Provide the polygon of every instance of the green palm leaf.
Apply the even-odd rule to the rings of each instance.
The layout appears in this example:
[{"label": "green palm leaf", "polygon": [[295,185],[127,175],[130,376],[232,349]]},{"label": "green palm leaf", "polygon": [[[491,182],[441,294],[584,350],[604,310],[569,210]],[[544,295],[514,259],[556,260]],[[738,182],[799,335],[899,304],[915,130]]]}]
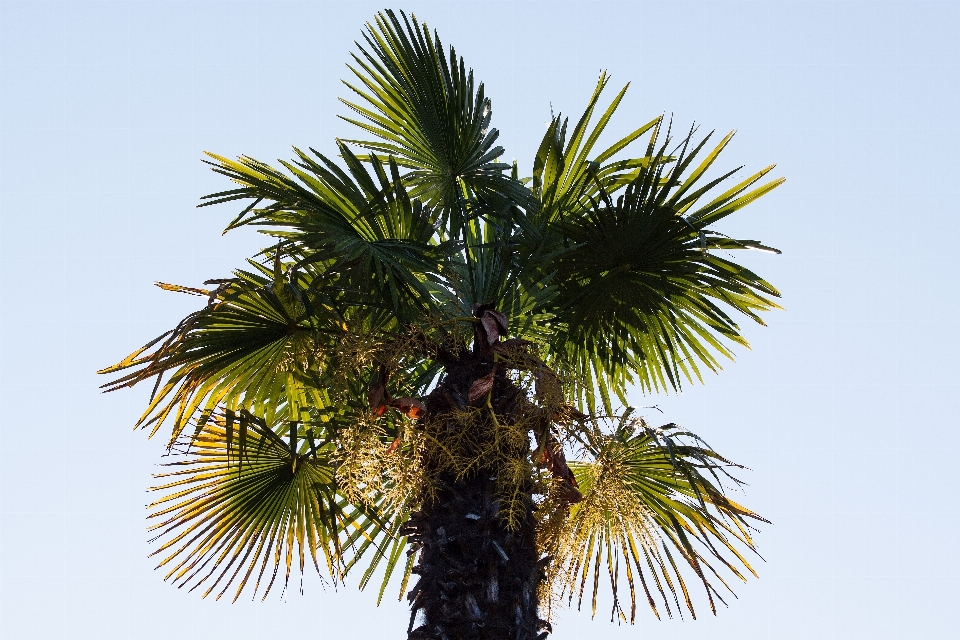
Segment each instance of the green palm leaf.
[{"label": "green palm leaf", "polygon": [[390,316],[406,321],[416,318],[431,307],[430,282],[437,280],[438,270],[453,248],[450,243],[436,241],[437,212],[408,194],[408,184],[401,178],[393,158],[385,168],[376,157],[371,160],[369,172],[344,144],[340,144],[340,152],[347,164],[346,172],[325,156],[312,150],[309,154],[296,149],[297,161],[281,163],[290,175],[251,158],[244,157],[234,161],[212,154],[214,170],[232,179],[240,188],[205,196],[203,206],[236,200],[253,201],[227,229],[249,224],[268,228],[266,232],[283,240],[284,253],[295,258],[297,268],[312,266],[315,276],[321,276],[324,285],[346,293],[351,304],[390,310]]},{"label": "green palm leaf", "polygon": [[360,102],[342,101],[360,118],[343,118],[375,136],[376,140],[351,141],[377,154],[393,157],[409,171],[403,179],[413,187],[410,195],[444,211],[443,225],[453,238],[458,237],[466,221],[478,213],[477,206],[493,215],[504,214],[511,203],[528,204],[529,193],[519,182],[505,173],[510,167],[497,161],[504,149],[494,145],[499,133],[489,127],[492,111],[491,102],[484,94],[483,84],[475,85],[473,75],[451,47],[448,57],[436,33],[432,35],[426,25],[388,10],[378,15],[364,36],[369,50],[362,48],[360,55],[353,55],[355,65],[350,67],[359,84],[344,83],[359,97]]},{"label": "green palm leaf", "polygon": [[540,204],[539,217],[544,223],[581,215],[602,190],[612,194],[625,186],[653,161],[668,162],[671,158],[652,158],[648,155],[634,158],[616,157],[645,134],[659,126],[661,117],[644,124],[609,147],[593,155],[593,150],[629,88],[629,84],[623,87],[591,129],[592,120],[601,95],[611,77],[603,72],[584,112],[567,138],[568,120],[559,115],[553,118],[535,156],[531,181],[532,190]]},{"label": "green palm leaf", "polygon": [[136,426],[151,429],[152,436],[167,418],[173,419],[173,442],[197,413],[208,417],[220,406],[237,411],[242,404],[273,422],[299,419],[298,406],[326,407],[330,401],[322,385],[315,382],[320,372],[321,345],[335,342],[344,332],[337,314],[318,297],[313,297],[312,314],[308,314],[304,304],[311,296],[305,291],[299,302],[288,290],[289,282],[274,282],[260,274],[240,271],[238,277],[227,282],[212,294],[213,300],[206,307],[188,316],[172,331],[164,334],[115,365],[99,372],[108,374],[133,369],[103,386],[109,391],[131,386],[156,377],[153,397]]},{"label": "green palm leaf", "polygon": [[574,370],[579,383],[578,395],[592,408],[596,402],[595,389],[609,412],[613,393],[626,404],[625,389],[634,382],[647,392],[680,388],[683,381],[702,380],[701,365],[714,372],[722,367],[717,356],[733,358],[729,343],[748,346],[738,324],[724,309],[732,309],[763,325],[758,312],[778,307],[772,300],[780,292],[749,270],[715,254],[715,250],[737,248],[770,249],[752,240],[735,240],[706,227],[782,184],[782,179],[754,187],[773,167],[766,168],[701,206],[697,203],[735,171],[706,182],[703,177],[732,136],[728,136],[697,165],[692,165],[710,136],[691,149],[691,137],[682,141],[677,157],[668,154],[669,137],[657,147],[658,128],[648,144],[648,163],[638,169],[617,201],[597,177],[597,196],[586,210],[566,216],[550,226],[570,246],[553,261],[559,290],[555,299],[557,320],[564,326],[554,342],[554,357]]}]

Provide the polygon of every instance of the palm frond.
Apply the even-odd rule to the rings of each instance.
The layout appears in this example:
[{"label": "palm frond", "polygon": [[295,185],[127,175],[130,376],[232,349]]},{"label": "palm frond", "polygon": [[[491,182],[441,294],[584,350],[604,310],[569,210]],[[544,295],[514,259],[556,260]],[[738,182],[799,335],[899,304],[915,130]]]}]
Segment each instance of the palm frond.
[{"label": "palm frond", "polygon": [[368,553],[373,554],[365,560],[366,566],[359,582],[359,589],[365,589],[373,583],[379,568],[383,570],[378,590],[377,605],[381,604],[388,587],[395,576],[397,569],[402,567],[402,573],[399,577],[398,600],[402,599],[406,592],[416,559],[416,553],[409,553],[408,538],[404,533],[404,527],[410,514],[410,508],[405,505],[396,505],[392,508],[383,510],[391,517],[389,523],[379,529],[377,536],[368,536],[357,549],[345,570],[349,571],[359,564]]},{"label": "palm frond", "polygon": [[295,149],[297,160],[282,163],[290,175],[251,158],[243,157],[236,161],[212,154],[214,170],[240,184],[239,188],[205,196],[203,206],[237,200],[254,201],[229,225],[228,230],[243,225],[265,226],[269,234],[282,239],[284,252],[296,258],[296,267],[321,264],[325,283],[349,294],[353,304],[385,308],[402,322],[415,318],[431,308],[430,281],[436,280],[439,267],[451,253],[452,243],[435,241],[438,212],[409,194],[410,186],[399,174],[398,164],[390,157],[385,167],[377,158],[370,159],[370,170],[341,142],[340,153],[347,165],[346,170],[316,151],[305,152]]},{"label": "palm frond", "polygon": [[772,301],[780,292],[750,270],[716,254],[716,249],[755,248],[775,251],[755,241],[733,239],[707,227],[783,183],[782,179],[755,186],[773,167],[764,169],[701,206],[696,204],[736,171],[705,182],[704,175],[730,139],[729,135],[697,165],[693,164],[711,136],[694,145],[690,135],[680,143],[676,157],[669,152],[670,137],[659,143],[656,129],[648,145],[648,165],[640,168],[617,200],[598,182],[597,198],[582,213],[567,215],[552,226],[570,247],[554,260],[558,288],[556,317],[563,327],[554,343],[555,357],[566,362],[580,378],[579,397],[591,408],[596,405],[595,389],[608,412],[615,394],[624,404],[627,385],[637,382],[645,392],[678,389],[684,381],[702,380],[701,366],[713,372],[721,368],[719,357],[733,358],[730,343],[749,346],[736,321],[726,311],[732,309],[763,325],[759,312],[779,307]]},{"label": "palm frond", "polygon": [[[612,619],[618,616],[633,623],[636,613],[636,594],[638,583],[653,612],[659,617],[658,599],[669,617],[685,608],[696,617],[688,581],[678,567],[675,555],[686,564],[705,591],[711,611],[715,613],[716,600],[725,604],[719,587],[733,595],[723,573],[745,581],[745,573],[756,575],[743,551],[756,552],[747,519],[767,521],[723,495],[722,477],[740,483],[727,473],[727,467],[738,467],[715,452],[694,435],[672,424],[653,430],[643,420],[623,419],[610,435],[593,430],[587,452],[592,461],[570,463],[584,499],[570,508],[569,517],[549,541],[548,552],[555,554],[554,579],[568,599],[576,598],[581,606],[590,573],[593,577],[590,601],[595,615],[601,574],[607,574],[613,594]],[[630,604],[629,616],[624,612],[621,595],[627,594]],[[626,586],[621,579],[621,570],[626,576]]]},{"label": "palm frond", "polygon": [[130,370],[102,387],[111,391],[156,378],[152,400],[135,426],[150,429],[152,436],[169,417],[173,420],[172,443],[196,415],[211,416],[218,406],[237,411],[241,403],[273,422],[297,419],[293,389],[308,396],[299,404],[323,407],[330,403],[321,386],[312,379],[320,374],[319,360],[322,356],[322,345],[334,342],[345,334],[338,317],[328,306],[320,315],[323,301],[315,297],[311,306],[308,292],[301,293],[298,301],[288,288],[296,285],[284,280],[274,282],[259,274],[240,271],[238,277],[225,283],[206,307],[189,315],[172,331],[164,334],[118,363],[99,372],[107,375]]},{"label": "palm frond", "polygon": [[531,187],[540,204],[539,219],[542,223],[577,217],[588,209],[601,190],[611,194],[620,190],[653,162],[670,162],[671,158],[643,156],[631,158],[618,157],[632,144],[660,125],[661,118],[656,118],[642,125],[609,147],[593,155],[595,146],[627,92],[629,84],[622,88],[596,122],[592,122],[600,97],[611,78],[605,71],[600,77],[584,111],[567,138],[568,120],[559,115],[553,118],[535,156]]},{"label": "palm frond", "polygon": [[149,506],[151,519],[158,521],[150,527],[161,544],[152,554],[163,557],[158,567],[168,570],[165,579],[190,590],[206,587],[204,597],[216,591],[218,600],[235,583],[234,602],[252,579],[254,596],[262,588],[265,599],[282,568],[285,589],[295,563],[302,574],[307,560],[337,581],[344,575],[343,547],[373,522],[336,494],[334,470],[326,456],[329,446],[318,450],[311,436],[307,450],[301,453],[295,436],[288,443],[276,435],[263,421],[243,411],[236,422],[231,412],[206,421],[195,435],[179,439],[174,447],[185,459],[165,465],[172,470],[157,475],[164,483],[149,490],[167,493]]},{"label": "palm frond", "polygon": [[357,79],[357,84],[345,83],[359,98],[359,102],[341,100],[358,116],[343,118],[375,136],[376,140],[349,140],[373,152],[372,157],[393,157],[409,171],[403,179],[412,186],[411,195],[444,212],[443,226],[453,238],[458,237],[466,221],[477,214],[478,205],[489,214],[500,215],[514,202],[526,204],[530,193],[507,172],[511,167],[497,161],[504,150],[494,144],[500,133],[489,126],[493,108],[481,84],[476,85],[472,73],[452,48],[446,54],[437,33],[431,34],[427,25],[388,10],[377,16],[364,35],[368,49],[362,47],[350,68]]}]

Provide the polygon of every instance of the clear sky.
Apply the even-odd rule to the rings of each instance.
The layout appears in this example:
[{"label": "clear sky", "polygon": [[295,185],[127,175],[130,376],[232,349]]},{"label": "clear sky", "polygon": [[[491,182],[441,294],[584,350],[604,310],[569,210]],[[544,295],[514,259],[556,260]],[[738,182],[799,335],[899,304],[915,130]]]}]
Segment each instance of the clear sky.
[{"label": "clear sky", "polygon": [[[622,134],[664,112],[684,128],[695,120],[706,130],[739,130],[725,162],[757,169],[775,161],[788,183],[720,227],[783,249],[782,257],[752,253],[743,258],[783,291],[785,311],[768,314],[768,327],[746,327],[753,346],[720,374],[678,395],[634,399],[655,420],[675,421],[701,434],[717,449],[752,468],[742,501],[774,522],[759,534],[761,578],[739,587],[730,607],[697,621],[658,622],[644,611],[637,627],[621,627],[572,611],[562,613],[554,638],[679,638],[808,640],[812,638],[956,638],[960,528],[958,472],[958,256],[960,2],[621,1],[405,2],[463,56],[486,87],[507,154],[528,171],[551,110],[578,115],[603,68],[619,83],[634,83],[612,129]],[[202,150],[272,160],[289,157],[291,144],[331,152],[334,138],[352,134],[337,116],[348,53],[379,2],[5,2],[0,9],[0,422],[0,636],[7,640],[313,637],[404,639],[406,607],[393,600],[376,609],[374,593],[326,589],[316,579],[265,602],[209,602],[166,585],[148,554],[144,504],[163,443],[130,431],[149,389],[99,396],[95,372],[171,327],[199,301],[156,289],[153,280],[192,285],[226,274],[261,245],[253,232],[219,233],[237,211],[228,206],[196,210],[197,199],[228,184],[200,163]]]}]

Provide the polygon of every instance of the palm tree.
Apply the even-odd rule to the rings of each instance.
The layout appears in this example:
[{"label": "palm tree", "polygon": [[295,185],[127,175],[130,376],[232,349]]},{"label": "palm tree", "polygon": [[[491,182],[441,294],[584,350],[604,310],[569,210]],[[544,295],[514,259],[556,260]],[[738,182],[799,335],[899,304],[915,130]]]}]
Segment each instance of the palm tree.
[{"label": "palm tree", "polygon": [[603,74],[578,121],[554,116],[538,149],[530,179],[501,161],[489,100],[464,63],[417,19],[387,11],[369,25],[351,65],[351,121],[368,139],[338,141],[339,159],[308,149],[277,169],[247,156],[234,160],[209,153],[209,164],[236,187],[204,197],[202,206],[238,202],[244,206],[226,230],[253,225],[272,238],[270,246],[227,279],[208,280],[204,289],[158,283],[162,288],[207,297],[207,303],[172,329],[102,373],[115,374],[108,391],[154,380],[152,400],[137,424],[154,435],[163,424],[173,426],[168,448],[179,455],[163,474],[149,515],[165,577],[178,585],[236,599],[247,588],[266,597],[281,571],[286,588],[294,563],[302,572],[307,562],[335,582],[359,570],[361,588],[383,573],[379,597],[395,575],[412,606],[408,638],[545,638],[554,606],[588,599],[596,612],[600,575],[607,572],[613,596],[611,617],[634,621],[638,591],[657,615],[695,610],[688,581],[700,581],[711,611],[729,590],[728,581],[751,573],[751,521],[763,519],[725,496],[735,465],[675,423],[654,428],[627,406],[627,390],[668,391],[718,369],[734,344],[747,345],[730,309],[762,323],[757,313],[775,307],[776,289],[727,257],[734,250],[771,248],[715,231],[714,225],[783,182],[761,182],[772,166],[729,185],[735,170],[706,177],[733,134],[711,146],[693,130],[674,140],[669,123],[656,117],[601,151],[596,145],[627,90],[625,86],[603,110],[599,102],[610,78]]}]

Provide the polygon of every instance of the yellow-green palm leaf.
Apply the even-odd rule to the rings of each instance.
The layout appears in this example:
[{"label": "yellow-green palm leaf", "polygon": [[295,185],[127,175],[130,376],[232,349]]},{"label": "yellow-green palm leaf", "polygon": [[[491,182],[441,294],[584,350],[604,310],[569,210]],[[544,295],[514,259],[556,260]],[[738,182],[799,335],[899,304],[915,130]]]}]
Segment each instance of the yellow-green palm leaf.
[{"label": "yellow-green palm leaf", "polygon": [[687,580],[678,565],[686,564],[705,591],[711,611],[715,611],[715,599],[724,602],[718,586],[730,591],[724,573],[745,581],[745,572],[756,575],[744,553],[755,551],[747,519],[766,521],[724,496],[720,480],[723,476],[737,483],[724,469],[735,465],[674,424],[652,430],[643,420],[626,419],[609,435],[596,430],[587,433],[589,461],[570,463],[584,497],[581,503],[570,506],[569,517],[545,531],[545,547],[555,557],[553,578],[562,593],[581,604],[590,581],[592,610],[595,614],[601,574],[607,574],[614,597],[612,615],[628,619],[621,606],[621,596],[625,591],[630,601],[629,621],[633,622],[636,612],[636,592],[638,584],[655,614],[659,617],[658,599],[672,617],[671,600],[681,614],[680,596],[693,617],[697,617]]},{"label": "yellow-green palm leaf", "polygon": [[203,597],[215,592],[218,599],[235,584],[234,601],[249,584],[255,594],[262,589],[264,599],[281,571],[285,588],[294,565],[302,572],[307,561],[337,580],[343,573],[342,547],[374,524],[336,494],[335,473],[322,446],[319,451],[311,435],[300,442],[281,439],[260,420],[242,411],[235,421],[232,413],[208,420],[194,436],[181,438],[174,446],[185,458],[167,465],[170,470],[157,475],[164,483],[149,489],[167,494],[149,506],[155,540],[161,544],[152,554],[163,558],[157,567],[167,570],[166,579],[190,590],[204,588]]}]

